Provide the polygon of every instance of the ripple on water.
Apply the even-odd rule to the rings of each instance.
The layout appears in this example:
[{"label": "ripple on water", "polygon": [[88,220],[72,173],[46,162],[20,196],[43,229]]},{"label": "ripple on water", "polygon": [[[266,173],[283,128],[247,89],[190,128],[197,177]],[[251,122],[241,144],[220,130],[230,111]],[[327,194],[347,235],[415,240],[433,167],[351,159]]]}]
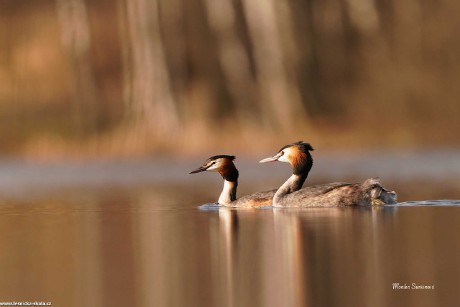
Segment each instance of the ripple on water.
[{"label": "ripple on water", "polygon": [[410,201],[398,203],[394,205],[388,205],[388,207],[394,207],[419,206],[452,206],[457,207],[455,206],[460,206],[460,200],[427,200],[425,201]]},{"label": "ripple on water", "polygon": [[222,206],[216,203],[208,203],[210,204],[205,204],[198,207],[199,210],[204,211],[218,211]]},{"label": "ripple on water", "polygon": [[[453,207],[460,206],[460,200],[428,200],[424,201],[412,201],[402,202],[392,205],[385,205],[385,207],[395,207],[428,206],[448,206]],[[223,207],[216,203],[208,203],[210,204],[205,204],[198,207],[199,210],[204,211],[217,211]],[[265,206],[258,208],[264,210],[271,209],[275,208],[272,206]]]}]

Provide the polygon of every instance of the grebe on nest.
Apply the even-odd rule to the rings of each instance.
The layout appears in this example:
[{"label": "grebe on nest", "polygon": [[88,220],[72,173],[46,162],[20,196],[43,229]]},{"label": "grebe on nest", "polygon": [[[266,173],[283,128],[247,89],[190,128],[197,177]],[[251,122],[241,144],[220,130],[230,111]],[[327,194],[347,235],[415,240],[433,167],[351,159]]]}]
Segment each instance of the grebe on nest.
[{"label": "grebe on nest", "polygon": [[276,191],[276,189],[268,191],[255,193],[253,194],[244,196],[236,200],[236,194],[237,190],[239,173],[233,162],[236,156],[226,155],[217,155],[211,157],[205,161],[203,165],[189,174],[193,174],[205,171],[212,171],[219,172],[224,180],[224,187],[218,199],[218,204],[226,207],[245,208],[267,206],[271,206],[273,197]]},{"label": "grebe on nest", "polygon": [[313,160],[310,151],[314,151],[310,144],[300,141],[282,147],[274,156],[258,161],[261,163],[278,161],[282,162],[286,162],[291,165],[293,172],[292,176],[277,190],[273,198],[273,207],[326,207],[349,206],[366,206],[390,204],[396,203],[396,193],[393,191],[389,191],[382,187],[378,178],[371,178],[366,180],[362,183],[342,183],[342,182],[311,186],[312,187],[301,188],[311,169],[313,164]]}]

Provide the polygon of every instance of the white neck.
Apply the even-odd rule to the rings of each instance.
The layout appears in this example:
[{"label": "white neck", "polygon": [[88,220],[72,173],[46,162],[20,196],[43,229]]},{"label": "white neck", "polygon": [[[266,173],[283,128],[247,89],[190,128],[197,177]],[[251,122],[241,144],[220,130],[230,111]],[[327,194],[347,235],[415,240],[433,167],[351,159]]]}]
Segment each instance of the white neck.
[{"label": "white neck", "polygon": [[226,180],[224,180],[224,186],[222,191],[219,197],[218,202],[220,204],[226,204],[230,203],[235,200],[236,200],[236,197],[237,183]]},{"label": "white neck", "polygon": [[286,181],[277,191],[274,196],[273,201],[273,205],[275,206],[279,204],[280,204],[281,199],[287,195],[296,191],[302,188],[303,184],[306,179],[308,174],[300,174],[302,175],[292,174]]}]

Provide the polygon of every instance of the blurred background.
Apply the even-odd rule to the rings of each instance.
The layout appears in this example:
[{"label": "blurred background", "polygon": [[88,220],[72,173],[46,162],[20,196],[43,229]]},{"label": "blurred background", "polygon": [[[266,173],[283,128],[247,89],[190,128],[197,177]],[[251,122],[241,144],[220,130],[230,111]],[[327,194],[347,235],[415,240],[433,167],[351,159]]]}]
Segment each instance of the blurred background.
[{"label": "blurred background", "polygon": [[[460,199],[460,38],[460,1],[449,0],[0,0],[0,241],[2,245],[0,260],[0,301],[15,300],[50,301],[57,306],[366,306],[453,306],[459,302],[460,246],[452,235],[460,231],[459,201],[446,201]],[[242,210],[199,211],[197,206],[216,201],[223,185],[219,174],[187,175],[214,154],[234,154],[240,172],[238,196],[279,187],[291,172],[285,163],[259,165],[257,161],[275,153],[281,146],[299,140],[313,144],[315,163],[306,185],[336,181],[361,182],[366,178],[380,176],[385,187],[397,191],[400,201],[434,199],[443,201],[412,203],[412,207],[305,210]],[[394,291],[390,288],[393,282],[435,285],[437,290]]]},{"label": "blurred background", "polygon": [[260,153],[261,149],[274,151],[286,143],[302,139],[324,149],[420,149],[459,146],[460,86],[460,41],[455,39],[460,31],[460,4],[452,0],[440,1],[302,0],[284,1],[216,0],[0,0],[0,155],[38,159],[105,157],[135,157],[156,154],[173,154],[179,156],[193,156],[217,152]]}]

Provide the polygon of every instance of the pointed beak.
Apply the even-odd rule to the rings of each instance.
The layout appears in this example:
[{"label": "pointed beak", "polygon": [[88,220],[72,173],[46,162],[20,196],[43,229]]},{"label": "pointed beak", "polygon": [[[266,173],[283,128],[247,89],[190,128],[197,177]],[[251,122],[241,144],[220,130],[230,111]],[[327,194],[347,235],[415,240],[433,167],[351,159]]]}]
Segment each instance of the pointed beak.
[{"label": "pointed beak", "polygon": [[272,162],[278,161],[278,159],[281,155],[280,154],[276,154],[275,156],[270,157],[260,160],[259,163],[263,163]]},{"label": "pointed beak", "polygon": [[190,172],[189,174],[193,174],[205,171],[208,169],[202,166],[195,170]]}]

